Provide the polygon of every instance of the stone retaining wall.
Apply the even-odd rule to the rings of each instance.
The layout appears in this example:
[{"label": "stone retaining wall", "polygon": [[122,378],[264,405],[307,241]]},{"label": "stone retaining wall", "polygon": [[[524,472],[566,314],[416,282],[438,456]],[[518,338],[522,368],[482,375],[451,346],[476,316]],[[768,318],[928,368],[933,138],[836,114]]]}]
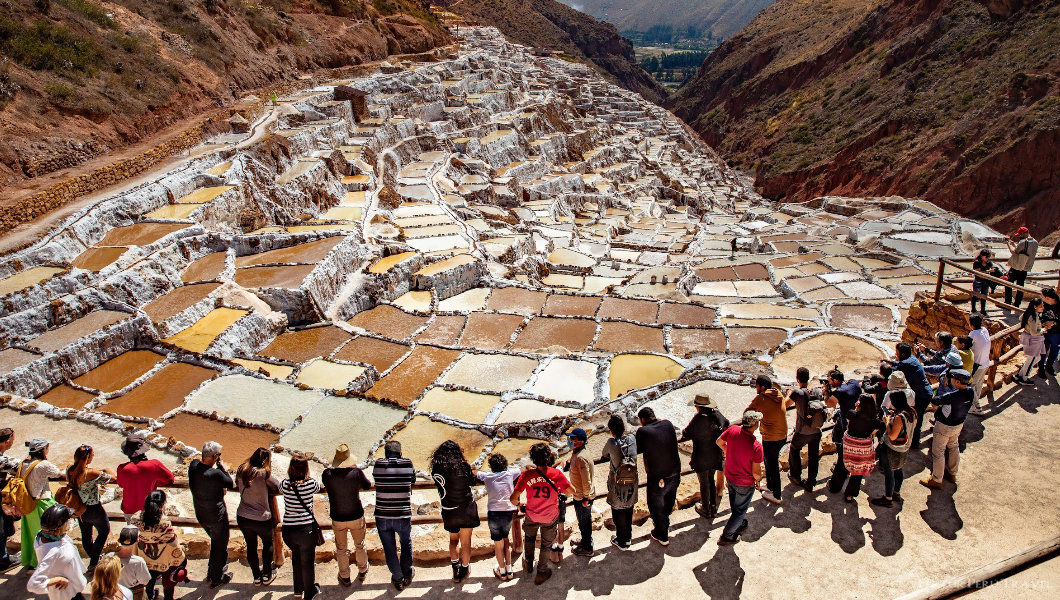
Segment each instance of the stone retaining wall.
[{"label": "stone retaining wall", "polygon": [[[955,337],[965,335],[971,330],[968,311],[964,308],[943,300],[938,302],[929,297],[925,298],[918,294],[918,298],[910,305],[902,340],[911,343],[920,342],[932,348],[935,332],[946,331],[953,333]],[[1018,344],[1018,340],[1013,334],[1001,342],[1000,353],[995,347],[995,356],[1006,352]],[[992,335],[1007,327],[1004,323],[986,319],[984,324]]]}]

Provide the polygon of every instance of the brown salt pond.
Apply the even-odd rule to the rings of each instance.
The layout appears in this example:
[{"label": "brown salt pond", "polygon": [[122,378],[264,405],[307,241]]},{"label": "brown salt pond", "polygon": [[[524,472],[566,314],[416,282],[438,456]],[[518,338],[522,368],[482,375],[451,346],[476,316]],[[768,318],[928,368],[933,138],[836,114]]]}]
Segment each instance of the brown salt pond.
[{"label": "brown salt pond", "polygon": [[216,252],[205,256],[194,261],[186,267],[181,276],[182,281],[186,283],[213,280],[217,279],[223,271],[226,263],[226,252]]},{"label": "brown salt pond", "polygon": [[15,348],[9,348],[0,351],[0,374],[4,374],[31,363],[40,357],[40,355]]},{"label": "brown salt pond", "polygon": [[609,352],[624,352],[640,350],[663,353],[665,352],[663,333],[663,329],[617,321],[600,323],[600,333],[594,345],[594,349]]},{"label": "brown salt pond", "polygon": [[143,307],[144,312],[156,323],[161,323],[179,314],[188,308],[203,300],[221,285],[217,283],[203,283],[178,287],[152,301]]},{"label": "brown salt pond", "polygon": [[827,333],[812,337],[797,343],[792,347],[777,354],[772,363],[773,371],[784,381],[794,381],[795,372],[801,366],[809,369],[813,378],[823,376],[837,365],[847,378],[853,378],[855,373],[869,374],[877,372],[881,360],[887,358],[881,350],[871,343],[854,337],[838,334]]},{"label": "brown salt pond", "polygon": [[267,430],[239,426],[235,424],[222,422],[191,414],[181,412],[166,420],[163,426],[155,432],[161,435],[179,441],[192,448],[199,449],[208,441],[216,441],[221,443],[225,460],[233,468],[246,459],[259,447],[269,447],[278,441],[278,435]]},{"label": "brown salt pond", "polygon": [[96,310],[63,326],[48,331],[27,342],[26,345],[47,352],[57,351],[96,331],[130,317],[129,313],[105,310]]},{"label": "brown salt pond", "polygon": [[464,347],[497,350],[507,347],[516,329],[522,325],[524,317],[517,315],[474,312],[468,315],[467,323],[457,345]]},{"label": "brown salt pond", "polygon": [[165,366],[147,380],[124,395],[108,401],[106,405],[100,406],[97,411],[126,416],[157,418],[182,405],[186,396],[194,390],[202,383],[219,373],[215,370],[184,363],[174,363]]},{"label": "brown salt pond", "polygon": [[833,305],[829,310],[831,324],[834,328],[890,331],[893,320],[893,314],[889,308],[880,306],[862,305]]},{"label": "brown salt pond", "polygon": [[501,412],[496,421],[497,424],[510,423],[519,423],[551,419],[555,417],[566,416],[577,414],[582,411],[576,409],[558,406],[536,400],[526,399],[517,399],[508,403]]},{"label": "brown salt pond", "polygon": [[645,323],[655,323],[660,306],[655,302],[608,297],[603,300],[598,313],[599,318],[614,318],[630,320]]},{"label": "brown salt pond", "polygon": [[156,366],[160,362],[166,358],[162,355],[146,350],[132,350],[107,361],[72,381],[77,384],[85,387],[99,390],[105,393],[115,392],[129,385]]},{"label": "brown salt pond", "polygon": [[265,288],[298,289],[316,266],[314,263],[305,265],[263,266],[236,269],[235,282],[244,288]]},{"label": "brown salt pond", "polygon": [[639,389],[677,378],[683,373],[684,369],[680,364],[668,357],[648,354],[621,354],[614,357],[611,363],[608,378],[610,390],[610,399],[614,400],[629,391]]},{"label": "brown salt pond", "polygon": [[673,354],[686,357],[726,352],[726,340],[724,331],[720,328],[692,329],[675,329],[670,331],[671,349]]},{"label": "brown salt pond", "polygon": [[658,324],[667,325],[706,326],[713,324],[716,314],[716,310],[708,307],[704,307],[691,304],[663,303],[659,307]]},{"label": "brown salt pond", "polygon": [[546,292],[533,291],[515,287],[495,289],[490,296],[486,306],[491,310],[524,314],[536,314],[541,311],[547,296]]},{"label": "brown salt pond", "polygon": [[596,334],[597,326],[593,320],[577,318],[555,318],[538,316],[533,318],[520,334],[513,345],[513,350],[518,350],[537,353],[557,353],[564,354],[574,352],[582,352],[591,344]]},{"label": "brown salt pond", "polygon": [[466,322],[466,317],[462,315],[437,315],[421,333],[416,336],[416,342],[421,343],[450,346],[455,345],[461,334]]},{"label": "brown salt pond", "polygon": [[65,269],[54,267],[33,267],[19,272],[4,279],[0,280],[0,296],[4,296],[9,294],[38,284],[63,271]]},{"label": "brown salt pond", "polygon": [[107,232],[103,239],[95,245],[99,246],[143,246],[153,243],[170,234],[188,227],[185,223],[138,223],[131,225],[115,228]]},{"label": "brown salt pond", "polygon": [[335,236],[320,240],[245,256],[237,257],[235,263],[238,268],[270,264],[316,264],[325,258],[329,252],[343,240],[344,236]]},{"label": "brown salt pond", "polygon": [[373,365],[379,373],[383,373],[402,358],[409,350],[408,346],[366,336],[359,336],[352,339],[334,354],[333,358],[337,360]]},{"label": "brown salt pond", "polygon": [[429,318],[424,316],[412,315],[390,305],[380,305],[372,309],[359,313],[349,320],[349,324],[395,340],[403,340],[407,339],[427,323]]},{"label": "brown salt pond", "polygon": [[544,307],[543,314],[561,316],[578,316],[593,317],[596,313],[601,303],[602,298],[598,297],[554,294],[548,297]]},{"label": "brown salt pond", "polygon": [[729,352],[735,353],[756,352],[763,352],[770,351],[777,347],[787,339],[787,332],[783,329],[768,327],[728,327],[727,331],[729,342]]},{"label": "brown salt pond", "polygon": [[417,346],[408,356],[387,375],[378,381],[365,395],[370,398],[395,404],[407,409],[419,396],[459,355],[459,351],[442,349],[429,346]]},{"label": "brown salt pond", "polygon": [[173,335],[163,339],[163,341],[193,352],[203,353],[217,337],[233,324],[248,313],[249,311],[222,307],[214,309],[201,318],[189,327]]},{"label": "brown salt pond", "polygon": [[[282,333],[278,336],[265,348],[257,353],[262,356],[267,356],[298,363],[302,363],[317,357],[328,356],[337,348],[352,337],[349,333],[335,326],[329,325]],[[346,357],[336,357],[345,360],[354,360]]]},{"label": "brown salt pond", "polygon": [[[540,443],[549,443],[545,440],[530,438],[504,438],[495,444],[490,454],[500,454],[506,457],[510,464],[520,459],[528,457],[530,448],[535,444]],[[596,455],[601,454],[598,450]]]},{"label": "brown salt pond", "polygon": [[93,272],[97,272],[117,261],[129,249],[122,247],[117,247],[113,248],[89,248],[80,254],[71,262],[71,266]]},{"label": "brown salt pond", "polygon": [[472,423],[482,423],[487,415],[500,400],[500,396],[476,393],[459,390],[448,391],[440,387],[433,387],[426,391],[416,406],[416,411],[438,413]]},{"label": "brown salt pond", "polygon": [[95,399],[95,395],[91,393],[80,390],[66,384],[62,384],[54,388],[37,398],[38,401],[46,403],[59,408],[81,409],[89,402]]},{"label": "brown salt pond", "polygon": [[[457,443],[463,451],[466,461],[475,462],[491,439],[476,430],[459,428],[448,424],[430,420],[427,416],[418,415],[394,435],[392,439],[401,443],[403,457],[411,459],[413,466],[419,470],[429,471],[429,459],[433,452],[444,441],[451,440]],[[382,457],[382,448],[377,453],[377,457]]]}]

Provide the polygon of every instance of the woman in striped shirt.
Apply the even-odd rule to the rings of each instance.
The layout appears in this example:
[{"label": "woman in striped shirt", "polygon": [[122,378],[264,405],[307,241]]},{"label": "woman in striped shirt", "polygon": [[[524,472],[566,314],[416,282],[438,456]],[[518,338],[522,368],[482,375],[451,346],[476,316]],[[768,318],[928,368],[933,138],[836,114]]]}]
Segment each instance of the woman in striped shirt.
[{"label": "woman in striped shirt", "polygon": [[292,552],[292,563],[295,595],[301,594],[304,600],[310,600],[320,592],[319,586],[315,582],[316,521],[312,511],[315,493],[320,489],[320,484],[309,476],[309,465],[304,455],[296,454],[292,457],[288,470],[288,478],[282,481],[280,488],[284,498],[284,512],[282,524],[282,538]]}]

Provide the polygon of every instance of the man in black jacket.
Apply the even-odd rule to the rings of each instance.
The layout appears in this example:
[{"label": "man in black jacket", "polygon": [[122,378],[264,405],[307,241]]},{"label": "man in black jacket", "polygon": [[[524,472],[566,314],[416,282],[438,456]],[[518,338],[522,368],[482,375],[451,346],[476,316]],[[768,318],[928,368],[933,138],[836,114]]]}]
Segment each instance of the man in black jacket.
[{"label": "man in black jacket", "polygon": [[679,442],[692,441],[691,468],[695,471],[699,482],[701,501],[696,507],[697,513],[708,519],[714,518],[718,511],[719,492],[723,489],[723,481],[716,482],[716,478],[723,473],[723,455],[717,444],[718,437],[731,423],[718,411],[716,403],[707,395],[696,395],[693,401],[697,413],[682,432]]},{"label": "man in black jacket", "polygon": [[232,574],[225,569],[228,557],[229,526],[227,509],[224,500],[224,493],[234,487],[234,481],[221,462],[221,445],[213,441],[208,441],[203,446],[200,459],[193,460],[188,469],[189,485],[193,499],[194,510],[196,518],[207,534],[211,542],[207,576],[211,588],[216,588],[231,582]]},{"label": "man in black jacket", "polygon": [[669,545],[668,534],[670,515],[675,505],[681,465],[678,451],[676,430],[670,421],[657,419],[651,407],[644,407],[637,413],[642,426],[636,432],[637,451],[645,456],[643,460],[647,476],[646,500],[653,524],[652,539],[664,546]]}]

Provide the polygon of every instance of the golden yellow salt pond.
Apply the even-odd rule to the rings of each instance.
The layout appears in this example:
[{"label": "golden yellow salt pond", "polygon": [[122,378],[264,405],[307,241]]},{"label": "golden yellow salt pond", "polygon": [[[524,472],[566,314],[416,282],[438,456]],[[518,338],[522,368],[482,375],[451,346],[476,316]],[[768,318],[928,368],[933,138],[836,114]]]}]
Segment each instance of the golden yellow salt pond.
[{"label": "golden yellow salt pond", "polygon": [[232,165],[234,161],[226,161],[228,162],[223,162],[205,171],[206,174],[214,175],[219,176],[224,174]]},{"label": "golden yellow salt pond", "polygon": [[430,312],[432,301],[432,295],[430,291],[410,291],[391,301],[394,305],[408,311],[425,313]]},{"label": "golden yellow salt pond", "polygon": [[328,210],[317,219],[313,220],[314,222],[321,221],[360,221],[362,214],[362,208],[358,206],[336,206]]},{"label": "golden yellow salt pond", "polygon": [[175,204],[161,207],[145,215],[147,218],[166,219],[186,219],[195,211],[201,208],[201,205],[193,204]]},{"label": "golden yellow salt pond", "polygon": [[[476,430],[459,428],[445,423],[432,421],[426,416],[420,415],[415,417],[391,438],[401,443],[403,456],[412,460],[414,467],[421,470],[429,471],[429,459],[434,450],[444,441],[451,440],[457,443],[463,451],[466,460],[474,463],[491,439]],[[382,458],[382,447],[376,455]]]},{"label": "golden yellow salt pond", "polygon": [[650,386],[679,377],[685,369],[680,364],[668,357],[648,354],[619,354],[614,357],[611,363],[609,375],[610,399],[614,399],[629,391]]},{"label": "golden yellow salt pond", "polygon": [[416,411],[439,413],[471,423],[481,423],[500,399],[497,395],[482,394],[459,390],[448,391],[441,387],[433,387],[426,391],[416,406]]},{"label": "golden yellow salt pond", "polygon": [[478,261],[475,257],[469,254],[458,254],[458,255],[436,262],[421,269],[412,275],[417,276],[433,276],[455,268],[459,266]]},{"label": "golden yellow salt pond", "polygon": [[[236,186],[229,186],[219,186],[207,187],[198,189],[187,195],[175,201],[178,204],[203,204],[211,201],[220,195],[234,188]],[[227,164],[231,167],[231,162]]]},{"label": "golden yellow salt pond", "polygon": [[381,274],[386,272],[395,266],[419,254],[415,252],[404,252],[384,257],[378,260],[369,267],[369,272],[375,274]]},{"label": "golden yellow salt pond", "polygon": [[0,280],[0,296],[2,296],[30,287],[48,279],[54,275],[63,271],[65,269],[54,267],[33,267],[20,272]]},{"label": "golden yellow salt pond", "polygon": [[350,383],[363,375],[366,369],[361,366],[340,363],[319,359],[311,362],[303,367],[296,378],[296,382],[323,389],[345,389]]},{"label": "golden yellow salt pond", "polygon": [[295,367],[284,365],[279,365],[257,360],[243,359],[235,358],[233,362],[241,365],[253,371],[263,370],[271,377],[281,379],[285,379],[293,373]]},{"label": "golden yellow salt pond", "polygon": [[183,348],[193,352],[204,352],[215,339],[226,329],[248,313],[248,311],[221,307],[214,309],[197,321],[193,325],[174,335],[166,338],[163,341]]}]

